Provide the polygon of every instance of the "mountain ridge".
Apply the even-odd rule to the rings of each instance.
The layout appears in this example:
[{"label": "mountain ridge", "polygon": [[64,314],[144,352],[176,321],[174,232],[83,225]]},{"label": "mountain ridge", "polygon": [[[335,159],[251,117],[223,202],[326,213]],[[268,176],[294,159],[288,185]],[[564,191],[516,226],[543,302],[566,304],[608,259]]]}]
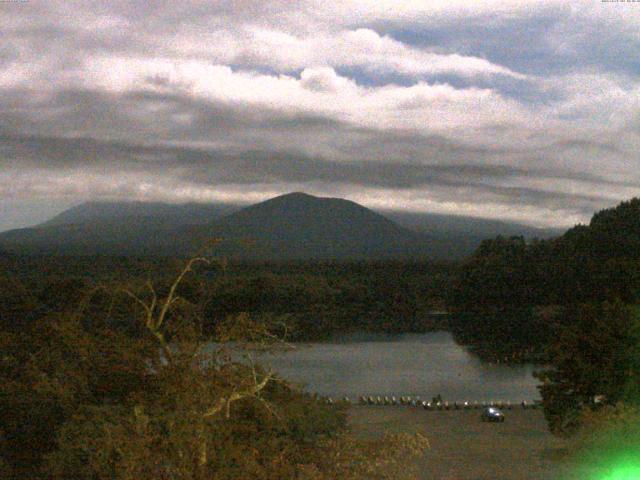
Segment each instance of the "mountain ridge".
[{"label": "mountain ridge", "polygon": [[[509,235],[532,230],[517,224],[505,224],[504,232],[500,223],[478,220],[483,227],[465,231],[465,223],[474,223],[445,216],[389,212],[380,213],[347,199],[315,196],[302,192],[293,192],[247,206],[218,203],[203,203],[169,204],[157,202],[87,202],[71,208],[37,226],[0,233],[0,249],[21,253],[133,255],[170,255],[187,254],[211,237],[223,237],[243,244],[237,248],[224,245],[220,247],[223,253],[239,257],[293,259],[401,258],[426,257],[444,259],[459,258],[472,252],[482,239],[502,233]],[[246,239],[253,240],[252,254],[248,254]]]},{"label": "mountain ridge", "polygon": [[165,219],[169,221],[180,218],[181,222],[192,223],[202,223],[240,209],[240,205],[220,203],[204,203],[192,202],[177,204],[158,202],[128,201],[88,201],[65,210],[47,221],[34,226],[38,227],[91,222],[99,219],[104,220],[119,218],[129,218],[152,217]]},{"label": "mountain ridge", "polygon": [[[257,256],[286,259],[333,259],[425,255],[428,249],[424,244],[429,238],[401,227],[378,213],[349,200],[335,198],[317,197],[299,192],[294,192],[255,204],[223,217],[206,228],[195,227],[192,231],[192,236],[204,238],[214,236],[236,240],[251,239],[259,249]],[[248,249],[244,253],[226,244],[222,249],[242,256],[255,257]]]}]

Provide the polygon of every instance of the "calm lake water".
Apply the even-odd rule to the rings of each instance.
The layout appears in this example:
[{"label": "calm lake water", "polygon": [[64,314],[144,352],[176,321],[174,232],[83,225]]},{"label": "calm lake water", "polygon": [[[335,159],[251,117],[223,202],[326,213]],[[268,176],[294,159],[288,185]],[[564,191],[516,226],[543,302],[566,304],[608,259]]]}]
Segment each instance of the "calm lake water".
[{"label": "calm lake water", "polygon": [[532,365],[507,366],[484,363],[456,343],[448,331],[422,334],[380,335],[354,335],[329,342],[296,344],[296,350],[266,354],[259,359],[260,363],[271,366],[283,377],[303,385],[306,390],[328,396],[337,397],[348,396],[353,399],[361,395],[383,396],[418,395],[427,400],[440,393],[444,399],[451,401],[529,401],[540,398],[532,372],[538,368]]}]

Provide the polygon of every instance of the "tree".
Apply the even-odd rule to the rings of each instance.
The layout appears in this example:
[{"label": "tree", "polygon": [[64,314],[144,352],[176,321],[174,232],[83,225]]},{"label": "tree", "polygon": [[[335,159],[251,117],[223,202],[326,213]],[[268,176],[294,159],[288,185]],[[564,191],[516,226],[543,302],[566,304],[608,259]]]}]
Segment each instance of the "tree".
[{"label": "tree", "polygon": [[637,405],[631,405],[621,402],[615,405],[607,405],[595,410],[586,409],[581,416],[581,428],[571,439],[567,444],[568,448],[568,459],[572,467],[572,479],[580,480],[585,478],[604,479],[635,479],[640,477],[640,445],[637,440],[640,436],[640,410]]},{"label": "tree", "polygon": [[[174,280],[157,284],[151,281],[123,284],[118,281],[92,289],[81,297],[80,305],[65,305],[56,294],[55,309],[31,322],[0,338],[0,425],[0,471],[15,478],[118,480],[184,479],[363,478],[387,478],[400,471],[409,479],[408,459],[421,454],[427,445],[423,438],[392,438],[387,443],[358,441],[346,432],[345,405],[327,405],[289,385],[286,381],[255,363],[254,350],[285,345],[270,323],[256,320],[249,315],[232,315],[218,325],[211,337],[202,330],[205,303],[199,298],[198,269],[209,260],[193,259],[179,270]],[[78,293],[75,287],[63,291]]]},{"label": "tree", "polygon": [[540,387],[545,415],[552,431],[561,434],[573,433],[579,425],[583,409],[597,409],[602,405],[614,405],[620,401],[638,401],[638,397],[633,394],[637,391],[640,378],[640,320],[635,309],[620,302],[577,305],[567,309],[556,339],[548,348],[548,358],[552,368],[536,374],[543,383]]}]

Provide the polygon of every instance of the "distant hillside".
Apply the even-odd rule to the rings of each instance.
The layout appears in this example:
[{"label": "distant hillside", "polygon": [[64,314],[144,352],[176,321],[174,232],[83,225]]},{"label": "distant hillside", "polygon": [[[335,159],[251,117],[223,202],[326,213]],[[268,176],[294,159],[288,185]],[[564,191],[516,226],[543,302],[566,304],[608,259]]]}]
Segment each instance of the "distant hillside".
[{"label": "distant hillside", "polygon": [[382,215],[348,200],[316,197],[302,193],[292,193],[241,209],[238,205],[193,203],[178,205],[138,202],[89,202],[67,210],[41,225],[0,233],[0,246],[9,252],[30,254],[129,255],[189,255],[214,236],[227,240],[215,251],[229,256],[256,259],[343,259],[416,257],[453,260],[469,254],[485,239],[499,233],[505,235],[548,236],[549,232],[540,231],[520,225],[460,217],[392,212]]},{"label": "distant hillside", "polygon": [[167,254],[177,237],[176,229],[154,219],[143,218],[130,222],[106,220],[101,222],[93,222],[35,227],[13,230],[0,234],[0,242],[7,251],[23,254],[86,255],[160,255]]},{"label": "distant hillside", "polygon": [[382,213],[388,218],[405,227],[420,232],[426,232],[432,235],[450,235],[456,237],[463,236],[470,240],[475,241],[491,238],[501,235],[506,237],[515,236],[523,236],[526,240],[535,238],[544,239],[561,236],[567,229],[539,228],[513,222],[463,216],[415,212],[383,211]]},{"label": "distant hillside", "polygon": [[0,233],[0,246],[11,252],[29,254],[93,255],[174,255],[178,253],[176,245],[183,245],[182,232],[187,226],[209,223],[226,214],[237,210],[239,206],[223,204],[203,204],[191,203],[178,205],[161,203],[131,202],[88,202],[69,209],[42,224],[30,228],[18,229]]},{"label": "distant hillside", "polygon": [[156,223],[163,223],[171,226],[205,224],[239,209],[239,206],[221,203],[213,203],[209,204],[199,203],[171,204],[156,202],[87,202],[64,211],[38,227],[45,227],[62,225],[96,223],[105,221],[110,222],[124,220],[130,220],[138,218],[153,218]]},{"label": "distant hillside", "polygon": [[[306,259],[388,258],[395,257],[426,256],[432,254],[435,240],[400,226],[381,215],[351,201],[334,198],[321,198],[302,193],[291,193],[248,207],[225,217],[208,227],[191,229],[190,238],[220,237],[229,240],[221,247],[224,252],[248,258]],[[241,242],[245,239],[253,242],[249,247]]]}]

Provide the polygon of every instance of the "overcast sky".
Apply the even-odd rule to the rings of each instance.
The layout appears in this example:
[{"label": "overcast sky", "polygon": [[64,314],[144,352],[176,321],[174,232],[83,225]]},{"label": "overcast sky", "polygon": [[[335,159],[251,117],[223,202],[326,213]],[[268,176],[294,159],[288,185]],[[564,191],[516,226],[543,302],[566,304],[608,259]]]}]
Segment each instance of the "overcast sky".
[{"label": "overcast sky", "polygon": [[640,194],[640,3],[612,3],[599,0],[367,1],[328,0],[130,1],[0,1],[0,230],[36,223],[69,206],[90,199],[124,199],[169,201],[257,201],[291,191],[346,197],[370,207],[459,214],[521,221],[540,226],[568,226],[588,220],[594,211]]}]

